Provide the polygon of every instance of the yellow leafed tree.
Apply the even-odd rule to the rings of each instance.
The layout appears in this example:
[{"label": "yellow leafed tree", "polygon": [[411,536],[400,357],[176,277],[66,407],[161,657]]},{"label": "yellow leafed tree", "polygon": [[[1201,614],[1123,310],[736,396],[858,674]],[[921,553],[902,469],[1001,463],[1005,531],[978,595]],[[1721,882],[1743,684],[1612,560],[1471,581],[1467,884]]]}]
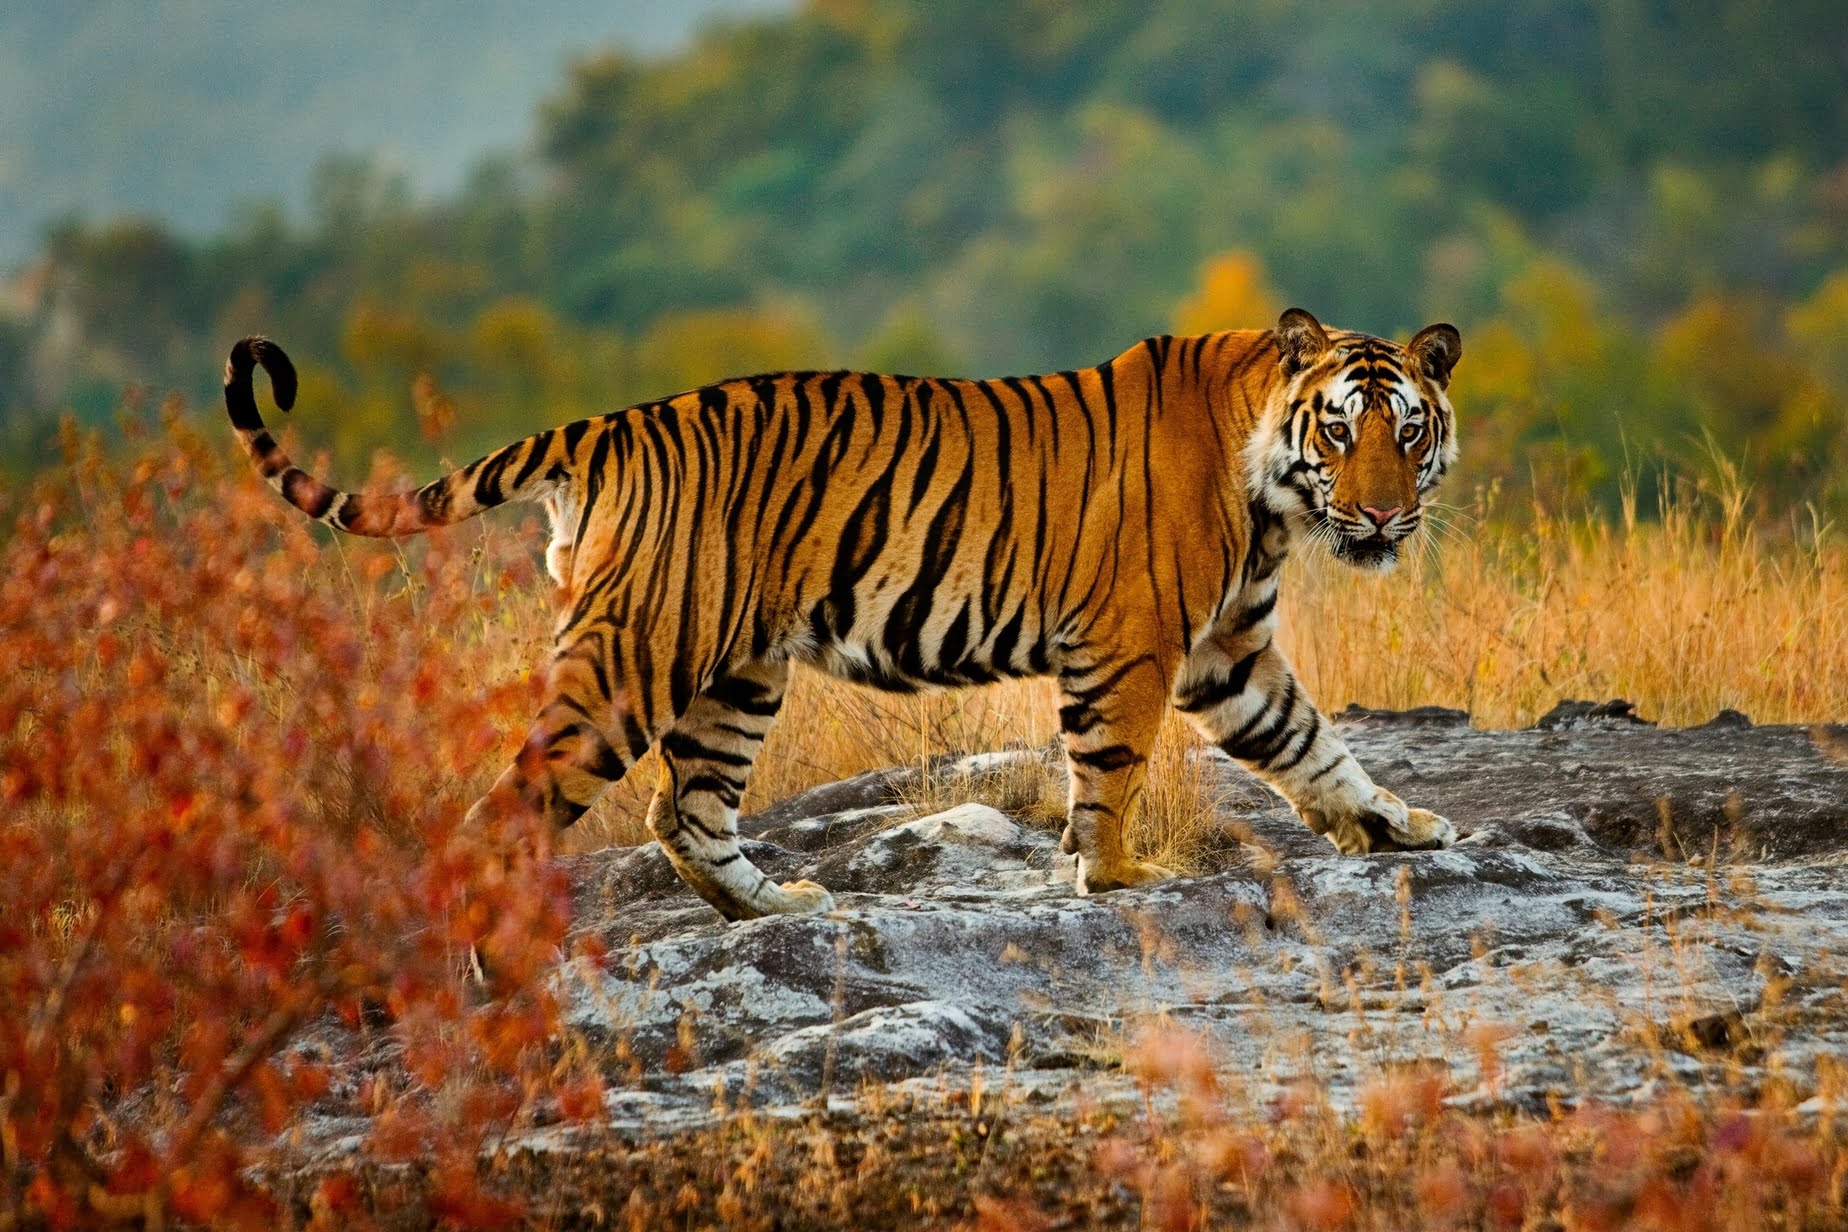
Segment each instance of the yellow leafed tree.
[{"label": "yellow leafed tree", "polygon": [[1243,250],[1233,250],[1211,258],[1202,266],[1197,290],[1177,307],[1174,322],[1175,332],[1185,335],[1241,328],[1266,328],[1273,324],[1284,306],[1266,280],[1262,262],[1254,255]]}]

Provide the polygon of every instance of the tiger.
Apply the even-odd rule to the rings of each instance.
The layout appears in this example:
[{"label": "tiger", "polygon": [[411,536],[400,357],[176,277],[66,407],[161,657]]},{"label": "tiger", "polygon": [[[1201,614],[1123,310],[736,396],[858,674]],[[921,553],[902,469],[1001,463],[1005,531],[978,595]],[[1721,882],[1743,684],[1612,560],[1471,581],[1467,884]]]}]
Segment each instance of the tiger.
[{"label": "tiger", "polygon": [[1444,848],[1457,838],[1451,822],[1376,785],[1311,699],[1276,641],[1279,570],[1295,543],[1316,540],[1357,569],[1390,569],[1421,524],[1426,500],[1458,455],[1449,380],[1463,348],[1455,326],[1433,323],[1404,343],[1324,326],[1294,307],[1274,327],[1148,338],[1093,368],[984,380],[794,370],[732,379],[533,434],[412,491],[340,491],[296,466],[263,424],[252,383],[260,365],[282,411],[293,406],[298,377],[280,345],[255,335],[232,347],[223,387],[230,422],[259,474],[307,517],[357,536],[403,536],[457,523],[508,501],[542,501],[552,525],[546,561],[559,603],[542,702],[519,754],[469,812],[471,821],[525,807],[568,827],[651,749],[661,766],[646,822],[680,878],[727,920],[834,910],[831,894],[814,881],[772,882],[741,850],[737,821],[749,775],[797,663],[887,692],[966,687],[1018,676],[1055,679],[1069,789],[1061,849],[1075,857],[1074,888],[1082,895],[1142,885],[1173,875],[1128,849],[1124,832],[1143,792],[1151,750],[1168,705],[1280,794],[1307,826],[1344,854]]}]

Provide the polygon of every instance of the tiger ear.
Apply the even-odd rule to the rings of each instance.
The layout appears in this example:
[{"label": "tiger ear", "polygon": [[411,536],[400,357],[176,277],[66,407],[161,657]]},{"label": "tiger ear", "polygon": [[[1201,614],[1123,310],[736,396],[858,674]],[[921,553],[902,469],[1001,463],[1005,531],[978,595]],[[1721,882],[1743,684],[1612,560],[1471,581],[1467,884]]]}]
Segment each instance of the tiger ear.
[{"label": "tiger ear", "polygon": [[1281,314],[1277,328],[1280,366],[1286,376],[1292,376],[1310,366],[1329,349],[1330,343],[1327,334],[1313,315],[1302,309],[1292,307]]},{"label": "tiger ear", "polygon": [[1426,375],[1441,388],[1447,387],[1452,370],[1462,354],[1462,345],[1459,331],[1447,322],[1429,325],[1416,334],[1407,346],[1407,352],[1420,366]]}]

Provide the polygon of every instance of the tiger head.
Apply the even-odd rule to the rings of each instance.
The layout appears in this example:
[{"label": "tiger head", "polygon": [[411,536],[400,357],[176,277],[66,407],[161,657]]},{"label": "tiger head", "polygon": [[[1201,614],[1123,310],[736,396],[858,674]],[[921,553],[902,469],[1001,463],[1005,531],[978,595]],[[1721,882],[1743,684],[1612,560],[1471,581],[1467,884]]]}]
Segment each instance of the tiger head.
[{"label": "tiger head", "polygon": [[1307,520],[1312,536],[1326,543],[1337,558],[1362,568],[1385,570],[1397,563],[1400,544],[1421,526],[1424,500],[1457,456],[1454,416],[1445,391],[1462,349],[1459,332],[1449,324],[1428,325],[1403,346],[1364,334],[1325,330],[1309,312],[1293,308],[1283,313],[1275,332],[1283,384],[1282,398],[1267,411],[1248,457],[1254,490],[1274,512]]}]

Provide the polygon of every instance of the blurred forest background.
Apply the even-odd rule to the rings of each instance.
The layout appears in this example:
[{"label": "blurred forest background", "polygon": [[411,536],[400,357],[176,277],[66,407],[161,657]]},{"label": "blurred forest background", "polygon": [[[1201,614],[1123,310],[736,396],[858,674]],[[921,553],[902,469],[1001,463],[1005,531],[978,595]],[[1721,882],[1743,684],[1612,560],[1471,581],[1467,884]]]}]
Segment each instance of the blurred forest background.
[{"label": "blurred forest background", "polygon": [[[1469,486],[1609,509],[1622,489],[1737,466],[1767,512],[1848,511],[1848,26],[1838,0],[1604,0],[1180,0],[1155,7],[1123,0],[831,0],[651,7],[709,14],[690,37],[663,28],[619,51],[567,42],[595,25],[564,3],[525,9],[472,0],[460,16],[450,4],[259,9],[212,23],[156,20],[124,42],[121,6],[11,6],[0,20],[0,67],[12,83],[119,71],[142,42],[156,65],[139,105],[102,112],[9,86],[16,153],[0,159],[9,233],[19,235],[23,182],[80,165],[48,200],[84,206],[20,247],[0,295],[0,465],[18,475],[52,457],[59,415],[105,424],[125,399],[174,391],[210,415],[228,343],[256,330],[282,339],[304,370],[305,439],[329,447],[344,478],[382,445],[423,466],[578,416],[754,369],[845,366],[980,376],[1095,363],[1149,333],[1264,325],[1291,303],[1342,326],[1401,336],[1433,319],[1455,321],[1466,339],[1457,385]],[[421,107],[398,155],[370,153],[356,80],[397,82],[379,117]],[[465,138],[502,144],[483,120],[498,104],[518,136],[451,175],[428,161]],[[134,209],[134,190],[182,182],[199,192]],[[373,50],[343,57],[314,32],[333,27]],[[297,84],[250,102],[234,88],[276,76]],[[253,147],[270,160],[246,178],[223,154]]]}]

